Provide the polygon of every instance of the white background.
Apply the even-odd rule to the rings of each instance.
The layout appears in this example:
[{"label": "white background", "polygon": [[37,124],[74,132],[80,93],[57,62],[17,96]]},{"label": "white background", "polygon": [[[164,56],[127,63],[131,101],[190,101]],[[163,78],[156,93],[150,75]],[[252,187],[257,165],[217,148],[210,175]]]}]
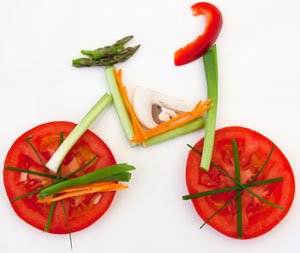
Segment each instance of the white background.
[{"label": "white background", "polygon": [[[0,164],[4,162],[5,156],[10,146],[19,135],[38,124],[50,121],[63,120],[77,122],[107,89],[103,68],[76,69],[71,66],[71,59],[81,56],[79,52],[84,48],[91,49],[111,43],[124,36],[132,34],[136,37],[129,45],[141,44],[139,51],[128,62],[117,65],[123,69],[124,83],[131,85],[141,84],[195,102],[206,97],[206,89],[202,59],[180,68],[173,65],[173,52],[201,33],[205,19],[193,17],[190,8],[194,1],[175,0],[79,1],[72,0],[62,1],[29,0],[25,1],[0,0]],[[187,143],[193,144],[204,136],[201,131],[149,148],[130,148],[124,136],[112,105],[96,121],[91,128],[109,145],[118,162],[129,162],[136,166],[129,189],[118,193],[113,204],[105,216],[86,230],[73,234],[74,252],[219,252],[294,252],[299,244],[299,196],[297,192],[293,206],[286,218],[274,230],[259,238],[246,241],[239,241],[225,237],[209,227],[199,230],[202,221],[195,212],[191,203],[182,201],[181,196],[187,193],[184,176],[186,159],[188,151]],[[270,138],[282,149],[293,167],[297,183],[299,186],[299,100],[300,70],[299,63],[300,41],[300,2],[296,0],[235,0],[212,1],[223,13],[224,25],[217,42],[219,62],[219,106],[217,128],[233,125],[246,126],[258,131]],[[0,252],[70,252],[68,236],[46,234],[29,226],[17,217],[11,208],[6,196],[1,176],[0,199]]]}]

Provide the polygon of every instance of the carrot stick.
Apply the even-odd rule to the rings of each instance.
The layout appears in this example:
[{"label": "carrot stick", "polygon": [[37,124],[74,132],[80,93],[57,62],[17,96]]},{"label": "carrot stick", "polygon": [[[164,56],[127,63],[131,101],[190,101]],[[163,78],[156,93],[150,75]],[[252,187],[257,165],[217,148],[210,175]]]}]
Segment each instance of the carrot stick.
[{"label": "carrot stick", "polygon": [[114,183],[114,182],[109,181],[107,182],[100,182],[92,183],[85,185],[81,186],[71,187],[64,189],[56,193],[59,194],[73,192],[85,190],[90,189],[94,187],[99,187],[107,185],[110,185]]},{"label": "carrot stick", "polygon": [[50,203],[65,199],[67,198],[79,196],[93,193],[100,192],[114,191],[128,188],[129,187],[118,183],[112,183],[105,185],[96,187],[92,187],[89,189],[78,191],[66,193],[56,197],[41,199],[37,200],[38,203]]},{"label": "carrot stick", "polygon": [[146,138],[143,128],[138,120],[131,103],[130,102],[126,89],[122,82],[122,71],[121,68],[118,72],[114,72],[119,88],[121,94],[123,98],[124,102],[125,105],[131,118],[134,127],[135,133],[135,137],[142,140]]},{"label": "carrot stick", "polygon": [[159,134],[164,133],[167,131],[169,131],[185,124],[193,120],[198,117],[206,111],[207,111],[208,107],[209,106],[206,105],[210,103],[210,99],[208,99],[203,103],[200,101],[195,108],[194,111],[186,113],[184,116],[190,116],[172,125],[163,124],[171,121],[173,121],[171,123],[178,121],[179,115],[168,121],[162,123],[156,127],[152,129],[146,131],[146,133],[148,137],[152,137]]}]

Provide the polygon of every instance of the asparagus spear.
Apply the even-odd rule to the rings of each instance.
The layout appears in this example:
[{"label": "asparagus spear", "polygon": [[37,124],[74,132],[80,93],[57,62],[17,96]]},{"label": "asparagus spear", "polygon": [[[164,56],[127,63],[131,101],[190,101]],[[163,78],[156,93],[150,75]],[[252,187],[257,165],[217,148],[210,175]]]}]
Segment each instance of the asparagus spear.
[{"label": "asparagus spear", "polygon": [[121,62],[125,61],[128,59],[136,52],[140,45],[133,47],[127,47],[123,46],[134,37],[131,35],[123,38],[115,42],[114,44],[93,50],[81,50],[81,53],[89,57],[87,58],[80,58],[72,60],[72,65],[76,67],[80,67],[101,66],[107,66],[115,64]]},{"label": "asparagus spear", "polygon": [[111,56],[117,53],[121,50],[124,49],[124,45],[119,45],[115,46],[110,46],[102,48],[101,48],[94,50],[81,50],[81,53],[90,57],[91,59],[96,60],[107,57]]},{"label": "asparagus spear", "polygon": [[129,35],[131,36],[127,36],[117,41],[113,44],[113,46],[124,45],[125,44],[133,38],[135,36]]},{"label": "asparagus spear", "polygon": [[108,66],[121,62],[125,61],[128,59],[136,52],[140,45],[138,45],[134,47],[128,47],[108,57],[97,59],[99,60],[95,60],[90,58],[82,58],[74,59],[72,62],[73,66],[78,67],[82,67],[101,66]]}]

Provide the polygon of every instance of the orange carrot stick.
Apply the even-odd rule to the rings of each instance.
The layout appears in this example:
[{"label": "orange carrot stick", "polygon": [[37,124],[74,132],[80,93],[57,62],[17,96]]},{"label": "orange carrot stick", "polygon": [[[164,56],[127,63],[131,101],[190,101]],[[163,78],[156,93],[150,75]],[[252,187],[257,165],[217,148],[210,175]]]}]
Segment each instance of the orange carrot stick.
[{"label": "orange carrot stick", "polygon": [[78,191],[67,193],[56,197],[41,199],[37,200],[38,203],[50,203],[54,202],[68,198],[84,195],[93,193],[100,192],[114,191],[128,188],[129,187],[118,183],[112,183],[108,185],[99,186],[97,187],[93,187],[89,189]]},{"label": "orange carrot stick", "polygon": [[124,102],[125,105],[132,120],[133,125],[135,130],[135,136],[139,138],[140,139],[145,139],[146,135],[145,137],[144,131],[142,126],[138,120],[133,108],[131,104],[125,87],[122,82],[122,70],[120,69],[119,71],[114,73],[119,87],[120,92],[123,98]]},{"label": "orange carrot stick", "polygon": [[56,193],[57,194],[67,193],[72,192],[80,191],[90,189],[94,187],[99,187],[107,185],[110,185],[114,183],[115,182],[109,181],[105,182],[101,182],[91,183],[86,185],[80,186],[70,187],[62,190]]},{"label": "orange carrot stick", "polygon": [[[208,99],[203,103],[200,101],[196,106],[194,110],[194,111],[181,114],[168,121],[162,123],[156,127],[152,129],[146,131],[146,133],[148,137],[152,137],[159,134],[164,133],[171,130],[183,125],[193,120],[198,117],[206,111],[208,110],[208,108],[207,104],[212,100]],[[176,123],[177,120],[184,118],[184,116],[188,118],[181,120],[182,121]],[[175,123],[171,125],[166,123],[170,122],[171,120],[171,123],[175,122]],[[181,117],[179,116],[184,115]]]}]

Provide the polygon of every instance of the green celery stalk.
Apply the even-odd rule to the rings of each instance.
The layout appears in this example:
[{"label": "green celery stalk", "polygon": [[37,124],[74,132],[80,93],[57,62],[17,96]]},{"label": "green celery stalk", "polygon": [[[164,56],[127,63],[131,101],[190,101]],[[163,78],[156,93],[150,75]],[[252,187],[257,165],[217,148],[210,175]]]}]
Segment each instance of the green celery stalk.
[{"label": "green celery stalk", "polygon": [[218,71],[217,56],[217,52],[216,45],[212,46],[208,51],[203,57],[204,65],[207,84],[207,97],[212,100],[212,108],[208,111],[206,115],[205,130],[203,153],[200,166],[203,170],[208,171],[210,166],[212,155],[213,150],[215,133],[216,123],[217,110],[218,96]]},{"label": "green celery stalk", "polygon": [[106,93],[98,100],[98,101],[90,110],[78,124],[67,137],[64,141],[59,147],[50,159],[46,165],[46,167],[56,173],[61,163],[67,154],[74,145],[78,140],[95,120],[102,111],[111,103],[112,99],[110,95]]},{"label": "green celery stalk", "polygon": [[[133,139],[134,135],[134,132],[132,122],[128,113],[121,94],[119,90],[117,82],[114,75],[114,70],[115,70],[113,66],[108,66],[110,67],[106,67],[105,71],[108,84],[113,100],[114,105],[118,115],[120,121],[122,126],[125,133],[126,138],[129,140]],[[136,146],[137,144],[131,142],[131,146]]]},{"label": "green celery stalk", "polygon": [[146,145],[147,146],[151,146],[165,141],[173,138],[187,134],[200,129],[204,127],[204,120],[201,116],[200,118],[194,120],[184,125],[169,131],[150,138],[145,141]]}]

